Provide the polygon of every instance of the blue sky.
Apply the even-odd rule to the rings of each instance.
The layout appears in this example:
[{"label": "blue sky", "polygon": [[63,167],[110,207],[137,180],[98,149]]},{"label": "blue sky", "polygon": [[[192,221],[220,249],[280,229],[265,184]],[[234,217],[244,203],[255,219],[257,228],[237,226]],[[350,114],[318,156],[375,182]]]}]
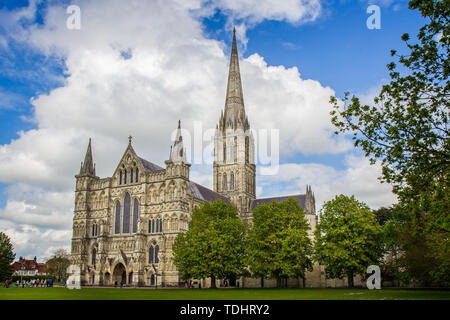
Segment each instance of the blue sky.
[{"label": "blue sky", "polygon": [[[317,79],[322,85],[332,87],[340,97],[347,91],[354,93],[365,93],[383,83],[388,77],[386,66],[392,59],[389,54],[390,49],[405,49],[399,37],[404,33],[416,34],[424,20],[419,13],[408,9],[406,1],[395,1],[389,6],[381,6],[382,29],[378,30],[369,30],[366,26],[366,21],[369,16],[366,12],[367,1],[328,1],[325,14],[316,21],[297,26],[281,21],[263,21],[247,31],[248,42],[244,57],[256,52],[264,56],[269,65],[296,66],[304,78]],[[29,99],[40,94],[48,92],[61,84],[59,77],[64,77],[64,67],[60,61],[29,50],[20,45],[12,43],[8,50],[0,50],[0,92],[16,96],[11,107],[0,106],[0,144],[9,143],[11,139],[16,138],[18,131],[32,129],[34,124],[26,120],[32,116],[33,111]],[[218,9],[215,15],[202,21],[208,37],[230,43],[229,31],[223,28],[228,17]],[[27,0],[0,1],[0,9],[12,10],[29,5]],[[37,13],[35,22],[42,23],[42,15]],[[11,69],[9,64],[13,64],[15,73],[4,72]],[[41,4],[41,10],[45,13],[45,4]]]},{"label": "blue sky", "polygon": [[[167,128],[174,127],[179,116],[189,126],[192,119],[190,115],[200,101],[188,101],[193,96],[209,101],[223,101],[226,65],[231,46],[231,26],[236,23],[239,31],[239,49],[243,78],[254,79],[254,83],[243,82],[250,123],[264,120],[263,115],[255,113],[260,96],[257,85],[267,85],[264,93],[275,84],[281,87],[278,99],[292,107],[265,104],[263,108],[280,108],[278,125],[286,145],[296,139],[295,128],[298,124],[298,134],[308,136],[292,143],[292,152],[280,151],[282,168],[279,175],[270,178],[258,177],[260,196],[304,191],[305,183],[312,184],[321,201],[333,195],[333,188],[345,188],[341,192],[354,193],[373,206],[390,205],[392,197],[385,187],[378,187],[376,179],[378,173],[365,163],[360,151],[349,147],[349,141],[331,137],[326,105],[332,90],[340,97],[347,91],[369,98],[389,79],[386,64],[392,61],[389,50],[396,49],[401,53],[405,48],[400,38],[403,33],[415,35],[424,22],[419,13],[408,9],[406,0],[365,1],[361,0],[309,0],[321,6],[313,21],[293,15],[277,1],[265,0],[267,6],[278,10],[276,14],[258,7],[247,6],[246,1],[237,1],[232,5],[226,1],[206,1],[186,14],[180,8],[179,26],[173,24],[172,14],[179,15],[178,8],[166,11],[162,4],[144,4],[151,7],[128,12],[134,17],[108,21],[126,9],[121,1],[114,1],[102,8],[92,1],[40,1],[32,1],[0,1],[0,165],[10,169],[0,170],[0,222],[19,237],[44,240],[45,228],[35,221],[39,209],[65,219],[59,224],[46,230],[52,230],[66,243],[70,233],[73,187],[73,176],[82,159],[88,136],[94,140],[94,157],[103,176],[110,175],[126,144],[129,132],[136,137],[136,147],[149,159],[161,164],[167,153]],[[108,118],[101,121],[101,129],[90,129],[84,116],[93,110],[102,109],[103,114],[125,108],[132,119],[147,117],[150,124],[142,126],[132,125],[121,128]],[[64,22],[66,5],[79,4],[82,11],[82,31],[71,33],[56,23]],[[159,66],[154,69],[153,62],[164,56],[172,62],[164,71],[178,85],[159,88],[164,79],[156,81]],[[369,30],[366,26],[368,4],[378,4],[381,9],[381,30]],[[195,94],[191,96],[179,76],[192,76],[193,69],[201,74]],[[209,169],[199,169],[194,175],[201,183],[211,183]],[[285,119],[294,116],[296,102],[301,107],[304,100],[307,105],[289,127]],[[117,48],[130,53],[126,65],[123,58],[112,56]],[[109,86],[125,89],[115,100],[111,100]],[[165,46],[188,51],[191,56],[165,51]],[[215,121],[220,111],[220,103],[206,117]],[[272,66],[282,66],[270,80],[265,75]],[[12,210],[23,209],[23,219],[10,218]],[[163,128],[160,135],[146,137],[152,129],[147,127]],[[158,108],[167,113],[167,120],[152,118],[161,114]],[[160,50],[153,59],[145,60],[145,54],[154,55],[153,48]],[[136,74],[147,67],[149,71],[136,80]],[[96,21],[89,20],[91,12],[97,12]],[[192,39],[197,39],[202,45],[192,46]],[[298,92],[291,95],[290,87],[298,87]],[[46,172],[58,171],[48,180]],[[198,66],[197,51],[204,63]],[[53,150],[38,147],[54,144]],[[179,71],[171,68],[176,64],[182,66]],[[217,75],[206,70],[218,68]],[[299,70],[299,76],[293,73],[293,66]],[[91,68],[98,68],[99,72],[90,73]],[[216,96],[208,95],[207,91],[217,92]],[[79,120],[75,110],[82,110]],[[318,116],[313,115],[316,102]],[[24,175],[32,171],[33,179]],[[166,7],[174,6],[170,0]],[[323,136],[312,142],[318,134]],[[95,54],[102,58],[95,61]],[[160,41],[169,38],[174,41]]]}]

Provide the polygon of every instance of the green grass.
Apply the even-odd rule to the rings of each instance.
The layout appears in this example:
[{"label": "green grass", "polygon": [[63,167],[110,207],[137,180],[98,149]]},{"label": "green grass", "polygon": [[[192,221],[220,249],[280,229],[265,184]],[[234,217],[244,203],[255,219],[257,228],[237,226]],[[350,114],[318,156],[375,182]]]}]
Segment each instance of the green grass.
[{"label": "green grass", "polygon": [[0,300],[124,300],[412,300],[450,300],[450,290],[395,289],[370,290],[366,289],[272,289],[154,289],[110,288],[85,288],[78,290],[71,290],[63,288],[0,288]]}]

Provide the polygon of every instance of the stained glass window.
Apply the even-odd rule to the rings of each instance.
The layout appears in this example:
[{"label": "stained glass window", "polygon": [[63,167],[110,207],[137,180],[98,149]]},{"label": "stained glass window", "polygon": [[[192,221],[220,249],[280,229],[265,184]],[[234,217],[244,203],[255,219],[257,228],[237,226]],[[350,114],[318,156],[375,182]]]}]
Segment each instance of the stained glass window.
[{"label": "stained glass window", "polygon": [[130,231],[130,219],[131,213],[130,215],[131,200],[130,195],[127,193],[124,200],[124,209],[123,224],[123,228],[122,232],[125,233],[129,233]]},{"label": "stained glass window", "polygon": [[149,263],[154,263],[154,247],[152,246],[150,246],[149,251]]},{"label": "stained glass window", "polygon": [[139,212],[139,202],[136,198],[134,202],[133,219],[133,233],[136,233],[137,231],[137,227]]},{"label": "stained glass window", "polygon": [[120,202],[117,202],[116,204],[116,208],[115,225],[115,233],[118,234],[120,233],[120,229],[121,213],[121,207]]},{"label": "stained glass window", "polygon": [[157,244],[155,247],[155,263],[159,263],[159,256],[158,258],[159,251],[159,247]]}]

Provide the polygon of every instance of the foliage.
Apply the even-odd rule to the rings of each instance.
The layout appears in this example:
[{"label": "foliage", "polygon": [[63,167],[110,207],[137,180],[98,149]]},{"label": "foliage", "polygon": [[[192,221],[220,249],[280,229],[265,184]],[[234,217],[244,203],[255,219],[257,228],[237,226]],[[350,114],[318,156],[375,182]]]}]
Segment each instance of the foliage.
[{"label": "foliage", "polygon": [[203,203],[200,208],[195,208],[190,225],[190,229],[185,234],[181,233],[176,238],[173,246],[174,262],[183,279],[200,279],[211,277],[213,288],[215,285],[215,279],[230,279],[243,273],[245,269],[245,228],[243,223],[239,217],[236,209],[230,204],[217,200],[211,204],[207,202]]},{"label": "foliage", "polygon": [[398,245],[401,253],[399,256],[399,264],[408,276],[408,280],[415,280],[420,282],[424,285],[433,285],[450,286],[450,245],[448,239],[450,232],[450,220],[449,216],[450,208],[450,198],[447,190],[439,189],[435,193],[422,195],[420,199],[405,204],[401,203],[394,207],[393,214],[394,216],[391,224],[393,239]]},{"label": "foliage", "polygon": [[320,264],[325,265],[325,269],[327,277],[341,279],[347,276],[349,288],[353,286],[353,278],[355,275],[365,273],[368,266],[378,263],[383,252],[382,237],[382,231],[374,215],[366,204],[358,201],[353,196],[351,197],[340,195],[329,201],[324,204],[320,212],[320,220],[315,233],[316,240],[315,247],[315,258]]},{"label": "foliage", "polygon": [[10,279],[13,272],[12,264],[15,258],[15,254],[13,251],[13,246],[9,238],[4,232],[0,232],[0,281],[5,281],[8,279]]},{"label": "foliage", "polygon": [[260,204],[253,212],[253,223],[248,236],[248,254],[250,271],[254,277],[269,277],[278,279],[278,285],[280,285],[280,279],[286,279],[292,277],[296,278],[300,277],[304,279],[306,270],[312,271],[312,245],[311,240],[308,236],[309,225],[305,218],[305,214],[304,210],[295,199],[289,199],[285,201],[278,203],[274,201],[269,204]]},{"label": "foliage", "polygon": [[393,208],[393,218],[384,225],[386,247],[399,250],[398,259],[392,262],[391,268],[398,268],[393,274],[401,275],[401,280],[406,281],[414,280],[426,284],[450,285],[450,249],[448,244],[450,219],[449,210],[450,165],[449,114],[450,83],[449,78],[450,66],[448,55],[450,40],[450,0],[411,0],[408,8],[418,10],[427,21],[417,34],[417,41],[412,43],[408,34],[402,36],[409,54],[398,55],[396,50],[391,50],[391,56],[397,56],[401,69],[393,62],[388,65],[391,81],[383,87],[372,106],[361,104],[359,99],[354,96],[350,99],[347,92],[341,104],[335,96],[330,101],[334,106],[332,122],[337,128],[337,133],[352,133],[355,146],[360,147],[373,163],[380,159],[382,167],[381,181],[392,183],[394,192],[398,195],[399,203]]},{"label": "foliage", "polygon": [[388,208],[382,207],[376,210],[373,210],[373,212],[378,222],[381,226],[384,226],[392,217],[392,208]]},{"label": "foliage", "polygon": [[46,263],[47,273],[60,281],[68,277],[66,271],[70,264],[70,254],[66,250],[61,248],[56,250],[55,251],[50,259],[48,259]]},{"label": "foliage", "polygon": [[[343,105],[333,96],[330,101],[334,106],[332,113],[332,122],[340,133],[352,133],[355,146],[361,147],[372,163],[381,159],[382,169],[382,181],[393,184],[394,192],[404,199],[413,198],[419,193],[433,189],[437,183],[449,183],[450,150],[448,120],[449,108],[450,84],[448,80],[450,68],[448,53],[450,41],[449,32],[450,0],[435,1],[424,1],[414,0],[409,3],[410,9],[418,9],[429,22],[421,28],[418,37],[419,42],[415,44],[409,43],[410,36],[405,33],[402,37],[410,51],[409,55],[398,56],[399,61],[407,71],[403,76],[397,69],[397,65],[393,62],[388,65],[392,82],[383,86],[382,90],[374,100],[374,106],[362,105],[355,95],[350,100],[347,92],[343,100]],[[390,54],[397,55],[393,49]]]}]

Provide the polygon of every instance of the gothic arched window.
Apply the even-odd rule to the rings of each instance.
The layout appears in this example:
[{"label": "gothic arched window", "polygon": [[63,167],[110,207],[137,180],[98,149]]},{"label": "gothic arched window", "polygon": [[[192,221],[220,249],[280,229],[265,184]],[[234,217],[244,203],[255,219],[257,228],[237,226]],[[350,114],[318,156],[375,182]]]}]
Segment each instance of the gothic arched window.
[{"label": "gothic arched window", "polygon": [[159,263],[159,258],[158,253],[159,255],[159,247],[157,244],[155,247],[155,263]]},{"label": "gothic arched window", "polygon": [[139,170],[140,169],[136,168],[136,174],[135,181],[136,183],[139,182],[138,179],[139,174]]},{"label": "gothic arched window", "polygon": [[238,154],[237,149],[238,151],[237,142],[237,137],[234,137],[234,157],[233,159],[235,163],[237,162],[237,158]]},{"label": "gothic arched window", "polygon": [[223,158],[224,164],[227,160],[227,153],[226,144],[224,141],[223,152]]},{"label": "gothic arched window", "polygon": [[123,224],[123,228],[122,232],[125,233],[129,233],[130,231],[130,216],[131,199],[129,194],[128,193],[125,195],[124,204],[124,209]]},{"label": "gothic arched window", "polygon": [[120,202],[117,202],[116,204],[116,208],[115,225],[115,234],[119,234],[120,232],[121,213],[121,207]]},{"label": "gothic arched window", "polygon": [[152,246],[150,246],[149,251],[149,263],[154,263],[154,247]]},{"label": "gothic arched window", "polygon": [[130,183],[133,183],[133,177],[134,169],[132,168],[130,172]]},{"label": "gothic arched window", "polygon": [[227,189],[227,176],[225,172],[223,175],[223,190],[226,191]]},{"label": "gothic arched window", "polygon": [[92,251],[92,257],[91,264],[94,265],[96,264],[96,250],[95,247]]},{"label": "gothic arched window", "polygon": [[232,171],[230,178],[230,190],[234,190],[234,182],[235,184],[234,178],[234,174]]},{"label": "gothic arched window", "polygon": [[122,182],[122,170],[120,170],[119,177],[119,183],[121,186]]},{"label": "gothic arched window", "polygon": [[127,170],[124,170],[124,184],[127,184]]},{"label": "gothic arched window", "polygon": [[139,202],[136,198],[134,202],[133,217],[133,233],[136,233],[137,231],[137,227],[139,212]]},{"label": "gothic arched window", "polygon": [[245,162],[248,163],[249,161],[249,138],[247,135],[245,138]]}]

